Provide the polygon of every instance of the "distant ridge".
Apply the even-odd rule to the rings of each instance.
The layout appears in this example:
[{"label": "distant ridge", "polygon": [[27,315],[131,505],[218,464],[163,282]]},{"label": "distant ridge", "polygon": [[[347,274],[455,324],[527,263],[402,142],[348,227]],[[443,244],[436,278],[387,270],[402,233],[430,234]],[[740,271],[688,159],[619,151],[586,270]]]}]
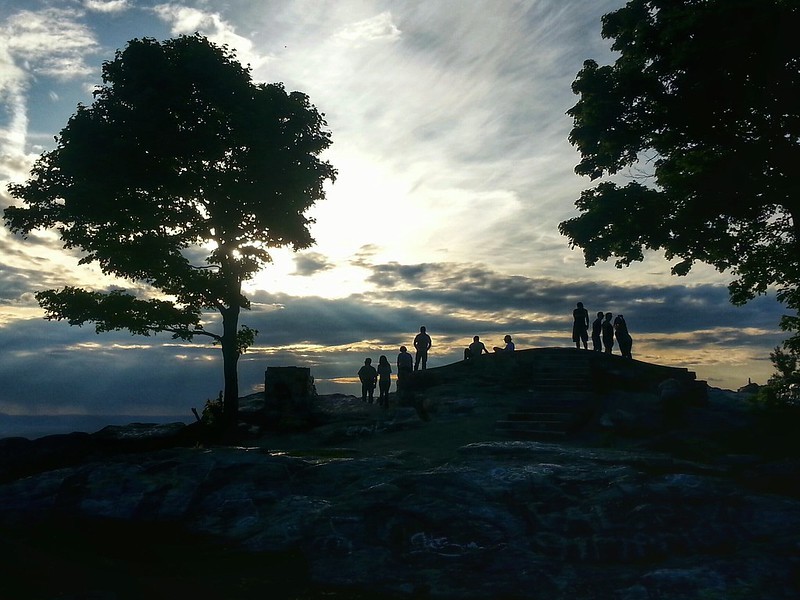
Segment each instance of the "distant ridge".
[{"label": "distant ridge", "polygon": [[109,415],[11,415],[0,413],[0,438],[19,437],[34,439],[50,435],[77,432],[93,433],[109,425],[126,425],[133,422],[161,424],[175,422],[181,422],[188,423],[194,420],[191,414],[183,415],[121,415],[117,414]]}]

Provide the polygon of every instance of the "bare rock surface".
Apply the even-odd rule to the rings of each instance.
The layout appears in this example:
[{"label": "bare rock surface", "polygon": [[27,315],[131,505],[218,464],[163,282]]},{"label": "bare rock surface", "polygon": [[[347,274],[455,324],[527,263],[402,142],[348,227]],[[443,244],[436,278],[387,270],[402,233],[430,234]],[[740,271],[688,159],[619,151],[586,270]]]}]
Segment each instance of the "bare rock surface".
[{"label": "bare rock surface", "polygon": [[[516,440],[497,435],[492,424],[526,397],[527,391],[440,384],[416,399],[414,407],[393,403],[387,411],[348,396],[319,397],[313,426],[306,431],[266,432],[254,417],[238,445],[195,445],[184,429],[172,426],[149,429],[144,425],[42,440],[0,440],[0,457],[10,462],[32,454],[40,457],[0,483],[0,562],[4,568],[4,590],[23,590],[14,598],[171,598],[187,596],[233,598],[388,598],[602,600],[793,599],[800,596],[800,494],[797,489],[798,461],[790,456],[765,456],[741,441],[753,424],[743,395],[711,389],[706,402],[666,416],[658,389],[632,389],[604,395],[585,431],[559,441]],[[243,414],[262,415],[261,396],[242,398]],[[62,459],[45,459],[47,447]]]},{"label": "bare rock surface", "polygon": [[169,532],[174,527],[225,548],[264,556],[291,555],[307,567],[307,581],[292,583],[321,590],[355,590],[373,597],[428,595],[437,598],[691,598],[794,598],[798,591],[800,500],[749,490],[716,470],[656,454],[581,448],[538,442],[486,442],[465,445],[452,461],[422,469],[418,457],[400,452],[393,456],[353,456],[340,449],[340,456],[296,458],[253,448],[171,449],[123,456],[24,478],[0,487],[1,525],[6,532],[43,525],[58,529],[56,519],[109,524],[138,522],[156,532],[159,523]]}]

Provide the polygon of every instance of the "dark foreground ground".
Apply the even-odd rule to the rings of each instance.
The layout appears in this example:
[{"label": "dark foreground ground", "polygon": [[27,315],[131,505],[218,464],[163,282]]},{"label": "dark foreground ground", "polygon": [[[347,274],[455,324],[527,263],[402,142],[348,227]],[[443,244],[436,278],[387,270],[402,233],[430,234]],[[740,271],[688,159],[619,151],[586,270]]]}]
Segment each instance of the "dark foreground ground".
[{"label": "dark foreground ground", "polygon": [[511,440],[495,431],[495,424],[520,402],[516,394],[440,387],[425,393],[426,421],[412,408],[395,403],[386,411],[349,397],[320,398],[331,418],[323,425],[306,432],[267,432],[242,439],[240,445],[164,449],[115,455],[23,477],[0,485],[0,598],[119,599],[159,598],[291,599],[332,598],[526,598],[590,600],[786,599],[800,597],[800,472],[788,431],[752,416],[746,397],[713,389],[708,406],[689,408],[680,423],[664,424],[657,399],[650,393],[618,393],[586,429],[562,440]]}]

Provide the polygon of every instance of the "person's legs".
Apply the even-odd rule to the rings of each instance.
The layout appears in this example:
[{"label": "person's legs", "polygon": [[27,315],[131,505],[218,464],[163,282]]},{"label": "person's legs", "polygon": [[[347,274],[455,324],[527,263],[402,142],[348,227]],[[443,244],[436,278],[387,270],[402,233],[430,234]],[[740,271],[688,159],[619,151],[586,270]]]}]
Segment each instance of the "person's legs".
[{"label": "person's legs", "polygon": [[390,385],[390,380],[379,381],[379,389],[380,393],[379,398],[379,404],[382,406],[388,406],[388,393]]}]

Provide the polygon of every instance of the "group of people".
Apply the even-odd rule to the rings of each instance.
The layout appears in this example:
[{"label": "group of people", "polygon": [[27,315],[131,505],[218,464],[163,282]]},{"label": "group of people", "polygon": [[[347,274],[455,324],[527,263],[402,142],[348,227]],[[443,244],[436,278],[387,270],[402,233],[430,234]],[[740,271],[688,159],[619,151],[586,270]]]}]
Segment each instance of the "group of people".
[{"label": "group of people", "polygon": [[[599,311],[596,318],[591,324],[591,337],[594,351],[602,351],[611,354],[616,340],[623,357],[632,358],[632,341],[623,314],[618,314],[614,319],[612,313]],[[378,404],[382,407],[388,407],[388,396],[391,385],[392,368],[386,355],[380,355],[377,368],[372,365],[372,358],[366,358],[364,365],[358,370],[358,376],[362,386],[362,402],[374,404],[374,392],[377,386],[379,391]],[[423,325],[413,341],[415,356],[411,354],[406,346],[401,346],[396,361],[398,391],[402,390],[404,381],[412,372],[426,369],[428,353],[432,346],[432,339]],[[589,313],[581,301],[573,311],[573,326],[572,339],[578,348],[588,349],[590,320]],[[477,334],[471,343],[464,351],[464,360],[470,360],[490,352]],[[504,335],[504,345],[492,347],[494,352],[512,352],[516,349],[511,335]]]},{"label": "group of people", "polygon": [[[611,312],[598,311],[596,319],[591,323],[591,337],[594,351],[603,351],[611,355],[614,345],[615,338],[623,357],[632,358],[632,339],[623,315],[619,313],[615,318]],[[582,302],[578,302],[573,312],[573,328],[572,339],[579,350],[582,344],[584,349],[588,349],[589,330],[590,322],[589,314]]]},{"label": "group of people", "polygon": [[[377,369],[373,367],[371,358],[365,359],[365,364],[358,370],[358,376],[362,386],[362,401],[370,404],[374,403],[374,392],[377,386],[379,393],[378,404],[382,407],[388,407],[388,395],[391,384],[392,368],[386,356],[380,355]],[[426,330],[426,326],[422,326],[419,333],[415,337],[413,343],[415,350],[415,356],[412,356],[405,345],[401,346],[396,362],[397,374],[397,388],[401,389],[408,375],[414,371],[426,369],[428,352],[432,346],[432,341]]]},{"label": "group of people", "polygon": [[[490,354],[483,342],[480,341],[480,337],[476,335],[473,337],[473,341],[464,351],[464,359],[469,360],[482,354]],[[513,352],[515,349],[515,345],[510,335],[505,335],[504,340],[505,345],[501,347],[497,346],[493,347],[493,352]]]}]

